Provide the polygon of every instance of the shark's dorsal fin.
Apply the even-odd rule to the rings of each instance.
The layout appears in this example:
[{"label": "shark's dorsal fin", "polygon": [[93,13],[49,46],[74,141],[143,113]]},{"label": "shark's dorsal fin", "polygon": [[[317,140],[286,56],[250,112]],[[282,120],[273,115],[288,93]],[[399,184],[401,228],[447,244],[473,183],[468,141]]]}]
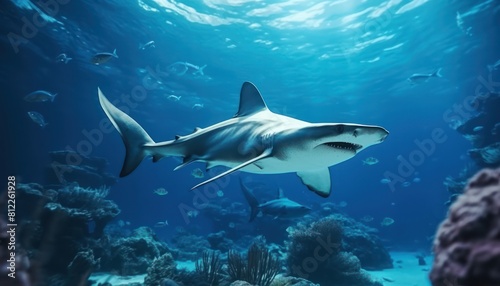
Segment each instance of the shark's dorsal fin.
[{"label": "shark's dorsal fin", "polygon": [[283,190],[280,188],[278,190],[278,198],[281,199],[285,198]]},{"label": "shark's dorsal fin", "polygon": [[234,117],[246,116],[261,111],[268,109],[260,93],[254,84],[248,82],[244,82],[241,89],[240,94],[240,100],[239,107],[238,111]]}]

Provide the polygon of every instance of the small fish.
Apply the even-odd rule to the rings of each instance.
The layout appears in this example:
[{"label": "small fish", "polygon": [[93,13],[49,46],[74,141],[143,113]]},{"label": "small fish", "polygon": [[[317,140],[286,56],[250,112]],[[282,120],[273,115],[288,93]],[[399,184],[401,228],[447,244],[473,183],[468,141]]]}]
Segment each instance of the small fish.
[{"label": "small fish", "polygon": [[479,132],[485,128],[482,126],[477,126],[473,128],[473,132]]},{"label": "small fish", "polygon": [[361,220],[362,221],[367,223],[373,221],[374,219],[372,216],[366,215],[362,217]]},{"label": "small fish", "polygon": [[161,228],[169,225],[167,220],[163,221],[162,221],[155,223],[154,227],[159,228]]},{"label": "small fish", "polygon": [[218,197],[223,197],[224,195],[223,191],[222,190],[218,190],[216,193]]},{"label": "small fish", "polygon": [[412,181],[415,183],[417,183],[421,182],[421,179],[419,177],[415,177],[415,179],[414,177]]},{"label": "small fish", "polygon": [[58,55],[55,60],[57,61],[55,62],[62,63],[66,64],[71,60],[73,59],[69,57],[64,53],[62,53]]},{"label": "small fish", "polygon": [[203,178],[204,176],[204,172],[199,168],[194,169],[191,173],[191,175],[195,178]]},{"label": "small fish", "polygon": [[196,110],[200,110],[200,109],[204,108],[204,104],[201,104],[197,103],[193,105],[192,108],[192,109]]},{"label": "small fish", "polygon": [[391,180],[387,179],[388,178],[384,178],[380,180],[380,183],[384,184],[388,184],[391,183]]},{"label": "small fish", "polygon": [[407,181],[406,181],[402,183],[402,186],[405,187],[409,187],[411,184],[411,182]]},{"label": "small fish", "polygon": [[388,226],[392,225],[395,222],[394,219],[393,219],[389,217],[386,217],[382,220],[381,225],[384,226]]},{"label": "small fish", "polygon": [[153,193],[157,194],[158,195],[163,196],[168,194],[168,191],[164,188],[158,188],[154,190],[153,189]]},{"label": "small fish", "polygon": [[42,90],[38,90],[29,94],[24,97],[24,100],[28,102],[45,102],[49,101],[53,102],[57,94],[58,93],[55,93],[53,94],[47,91]]},{"label": "small fish", "polygon": [[494,63],[490,65],[487,65],[487,67],[490,73],[493,71],[498,69],[499,66],[500,68],[500,59],[498,60]]},{"label": "small fish", "polygon": [[182,96],[170,95],[167,97],[168,100],[173,101],[180,101],[181,97]]},{"label": "small fish", "polygon": [[155,48],[155,41],[150,41],[142,45],[142,44],[139,45],[139,49],[141,50],[144,50],[148,48]]},{"label": "small fish", "polygon": [[95,54],[91,59],[91,62],[96,65],[99,65],[105,63],[111,59],[113,57],[118,58],[118,56],[116,52],[116,49],[114,49],[113,53],[104,52]]},{"label": "small fish", "polygon": [[41,127],[43,128],[49,124],[47,123],[42,115],[42,114],[39,113],[34,111],[30,111],[26,113],[28,114],[28,116],[37,124]]},{"label": "small fish", "polygon": [[430,74],[414,74],[412,75],[407,79],[412,85],[419,84],[427,82],[430,78],[434,77],[438,78],[442,78],[442,74],[440,73],[441,69],[440,67],[438,70]]},{"label": "small fish", "polygon": [[380,161],[376,158],[372,157],[369,157],[362,161],[363,163],[363,165],[374,165],[378,163]]}]

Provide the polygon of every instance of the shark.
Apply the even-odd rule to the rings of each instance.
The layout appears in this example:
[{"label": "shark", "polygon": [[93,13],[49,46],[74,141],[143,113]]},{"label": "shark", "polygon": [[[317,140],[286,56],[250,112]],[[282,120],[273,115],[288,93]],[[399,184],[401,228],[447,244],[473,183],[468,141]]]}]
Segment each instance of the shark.
[{"label": "shark", "polygon": [[240,179],[240,185],[243,192],[244,196],[248,203],[251,209],[249,222],[253,221],[260,211],[265,215],[270,215],[275,217],[273,218],[294,218],[301,217],[305,215],[311,211],[311,208],[307,207],[289,199],[284,196],[284,192],[280,187],[278,190],[278,198],[259,204],[258,200],[253,194],[250,189],[247,188]]},{"label": "shark", "polygon": [[182,158],[182,162],[174,170],[182,168],[194,162],[205,162],[207,170],[217,166],[225,166],[229,168],[219,174],[196,185],[192,189],[198,188],[236,171],[260,174],[296,173],[306,187],[322,197],[328,197],[331,192],[331,180],[329,167],[344,162],[370,146],[383,142],[389,133],[384,127],[349,123],[312,123],[275,113],[270,111],[257,87],[252,82],[244,82],[241,87],[239,106],[235,115],[229,119],[204,128],[197,127],[192,133],[184,136],[177,135],[174,139],[156,143],[138,122],[112,104],[98,87],[98,96],[101,107],[121,136],[125,147],[125,158],[119,177],[124,177],[133,172],[146,157],[152,157],[152,161],[156,162],[165,157],[177,156]]}]

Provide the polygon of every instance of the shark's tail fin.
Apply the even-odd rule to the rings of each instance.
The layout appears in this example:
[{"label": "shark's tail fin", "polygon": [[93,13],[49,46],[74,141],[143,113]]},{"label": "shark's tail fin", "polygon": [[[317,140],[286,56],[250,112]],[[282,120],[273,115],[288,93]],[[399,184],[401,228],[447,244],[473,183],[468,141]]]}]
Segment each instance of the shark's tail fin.
[{"label": "shark's tail fin", "polygon": [[120,175],[120,177],[126,176],[136,169],[143,159],[150,154],[145,145],[155,143],[142,127],[133,119],[128,115],[113,105],[104,95],[98,87],[99,102],[104,111],[114,126],[120,134],[124,143],[126,150],[126,155]]},{"label": "shark's tail fin", "polygon": [[431,76],[441,78],[443,77],[441,73],[441,70],[443,69],[440,68],[433,73],[432,74]]},{"label": "shark's tail fin", "polygon": [[258,209],[259,204],[256,198],[252,193],[243,183],[240,178],[240,185],[244,195],[249,205],[251,210],[250,214],[250,218],[249,220],[250,222],[254,220],[257,215],[259,210]]}]

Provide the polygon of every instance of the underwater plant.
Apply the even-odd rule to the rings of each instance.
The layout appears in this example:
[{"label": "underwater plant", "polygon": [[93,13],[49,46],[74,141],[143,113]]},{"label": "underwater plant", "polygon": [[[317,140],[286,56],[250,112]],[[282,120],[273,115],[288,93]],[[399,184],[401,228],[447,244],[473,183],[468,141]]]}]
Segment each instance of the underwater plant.
[{"label": "underwater plant", "polygon": [[278,258],[271,254],[269,250],[264,246],[253,243],[248,249],[246,262],[243,255],[233,250],[228,251],[228,270],[231,281],[235,281],[240,280],[245,281],[254,285],[265,286],[269,286],[280,270],[281,266]]},{"label": "underwater plant", "polygon": [[216,286],[220,284],[221,276],[222,266],[219,255],[214,251],[208,252],[210,251],[205,251],[203,254],[201,259],[196,262],[195,267],[197,275],[210,286]]}]

